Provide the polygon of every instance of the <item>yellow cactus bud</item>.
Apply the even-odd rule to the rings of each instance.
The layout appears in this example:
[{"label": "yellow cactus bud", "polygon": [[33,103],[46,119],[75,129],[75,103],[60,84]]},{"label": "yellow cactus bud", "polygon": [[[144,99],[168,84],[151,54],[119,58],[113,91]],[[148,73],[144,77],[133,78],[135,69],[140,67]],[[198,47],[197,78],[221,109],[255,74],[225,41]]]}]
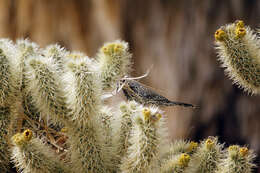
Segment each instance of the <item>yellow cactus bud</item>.
[{"label": "yellow cactus bud", "polygon": [[114,45],[116,44],[112,43],[107,45],[106,45],[101,48],[101,50],[103,53],[108,55],[113,53],[114,51]]},{"label": "yellow cactus bud", "polygon": [[196,142],[191,141],[187,150],[189,152],[191,152],[198,147],[198,143]]},{"label": "yellow cactus bud", "polygon": [[114,46],[115,48],[116,43],[111,43],[113,44],[110,44],[107,46],[109,51],[112,51],[110,52],[114,51]]},{"label": "yellow cactus bud", "polygon": [[230,146],[228,147],[228,151],[233,151],[238,150],[239,146],[235,145]]},{"label": "yellow cactus bud", "polygon": [[155,122],[154,123],[159,121],[161,119],[162,115],[159,113],[154,114],[156,115],[153,114],[150,119],[153,121],[151,122]]},{"label": "yellow cactus bud", "polygon": [[248,154],[248,148],[247,147],[243,147],[239,149],[239,151],[240,155],[244,157],[245,156]]},{"label": "yellow cactus bud", "polygon": [[28,129],[24,131],[22,135],[25,142],[26,141],[30,141],[32,137],[32,131]]},{"label": "yellow cactus bud", "polygon": [[142,110],[144,117],[145,121],[146,121],[150,118],[151,114],[151,111],[149,109],[145,108],[144,110],[143,108],[143,112]]},{"label": "yellow cactus bud", "polygon": [[75,54],[71,54],[68,56],[75,59],[80,57],[79,56]]},{"label": "yellow cactus bud", "polygon": [[16,145],[20,146],[26,143],[26,142],[31,140],[32,136],[32,131],[28,129],[26,130],[22,133],[18,133],[13,136],[12,138],[12,142]]},{"label": "yellow cactus bud", "polygon": [[238,155],[239,147],[238,145],[231,145],[233,146],[229,146],[228,150],[229,156],[230,157],[233,159],[237,159]]},{"label": "yellow cactus bud", "polygon": [[124,47],[120,44],[116,44],[114,48],[115,53],[116,52],[120,52],[123,51]]},{"label": "yellow cactus bud", "polygon": [[162,115],[159,113],[156,114],[157,120],[161,119]]},{"label": "yellow cactus bud", "polygon": [[83,53],[79,52],[73,52],[69,54],[68,57],[74,59],[76,59],[81,58],[85,56]]},{"label": "yellow cactus bud", "polygon": [[188,154],[184,153],[183,155],[182,153],[179,159],[179,165],[183,167],[189,166],[188,165],[188,164],[190,160],[190,156]]},{"label": "yellow cactus bud", "polygon": [[67,127],[63,127],[60,131],[63,133],[64,133],[68,132],[68,128]]},{"label": "yellow cactus bud", "polygon": [[205,145],[206,143],[206,148],[209,149],[211,149],[214,143],[215,142],[210,139],[207,139]]},{"label": "yellow cactus bud", "polygon": [[215,37],[216,41],[223,41],[226,36],[226,34],[224,30],[220,29],[218,29],[215,33]]},{"label": "yellow cactus bud", "polygon": [[101,48],[101,51],[105,54],[110,55],[110,54],[112,55],[114,53],[122,53],[120,52],[124,51],[125,48],[124,47],[121,43],[112,43],[107,45],[106,45]]},{"label": "yellow cactus bud", "polygon": [[109,52],[107,47],[105,46],[101,48],[101,49],[104,54],[108,54]]},{"label": "yellow cactus bud", "polygon": [[236,37],[237,38],[241,38],[245,36],[246,32],[245,28],[243,28],[237,27],[235,31]]},{"label": "yellow cactus bud", "polygon": [[234,23],[236,23],[236,27],[241,28],[243,28],[245,26],[244,21],[240,20],[238,20]]},{"label": "yellow cactus bud", "polygon": [[12,142],[17,145],[22,145],[23,141],[23,139],[21,135],[21,133],[19,133],[15,134],[12,138]]}]

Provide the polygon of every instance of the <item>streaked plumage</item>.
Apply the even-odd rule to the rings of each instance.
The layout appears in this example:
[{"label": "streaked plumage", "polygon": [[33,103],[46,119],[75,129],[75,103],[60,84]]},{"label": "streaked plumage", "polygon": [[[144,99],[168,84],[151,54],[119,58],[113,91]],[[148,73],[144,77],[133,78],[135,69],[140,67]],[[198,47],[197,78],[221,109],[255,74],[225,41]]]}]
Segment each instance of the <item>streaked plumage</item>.
[{"label": "streaked plumage", "polygon": [[166,106],[180,106],[185,107],[198,108],[198,107],[191,104],[179,102],[172,101],[163,96],[162,96],[155,92],[150,89],[149,89],[140,83],[134,80],[124,80],[120,82],[122,82],[124,83],[122,89],[124,94],[128,100],[133,100],[139,103],[146,105]]}]

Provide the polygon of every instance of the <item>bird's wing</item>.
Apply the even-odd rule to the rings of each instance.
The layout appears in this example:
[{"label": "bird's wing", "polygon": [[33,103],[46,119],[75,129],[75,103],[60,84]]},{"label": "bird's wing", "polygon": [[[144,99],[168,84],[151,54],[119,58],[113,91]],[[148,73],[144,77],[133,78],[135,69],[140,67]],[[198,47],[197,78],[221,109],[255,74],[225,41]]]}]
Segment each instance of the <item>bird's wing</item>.
[{"label": "bird's wing", "polygon": [[148,103],[159,102],[157,103],[162,102],[169,102],[169,101],[166,97],[162,96],[155,92],[142,85],[142,84],[136,81],[132,80],[128,82],[128,85],[129,87],[132,91],[133,92],[140,97],[142,97],[145,101],[146,102]]}]

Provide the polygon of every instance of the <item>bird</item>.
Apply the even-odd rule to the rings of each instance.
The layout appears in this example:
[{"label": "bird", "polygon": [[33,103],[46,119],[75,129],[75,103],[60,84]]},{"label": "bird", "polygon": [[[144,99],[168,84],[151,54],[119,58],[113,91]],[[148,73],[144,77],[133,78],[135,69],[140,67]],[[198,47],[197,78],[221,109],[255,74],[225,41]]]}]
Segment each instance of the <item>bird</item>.
[{"label": "bird", "polygon": [[122,90],[127,100],[133,100],[141,104],[146,105],[165,106],[177,106],[195,108],[199,108],[198,106],[187,103],[172,101],[161,95],[150,89],[144,85],[137,81],[130,78],[124,78],[119,82],[117,91]]}]

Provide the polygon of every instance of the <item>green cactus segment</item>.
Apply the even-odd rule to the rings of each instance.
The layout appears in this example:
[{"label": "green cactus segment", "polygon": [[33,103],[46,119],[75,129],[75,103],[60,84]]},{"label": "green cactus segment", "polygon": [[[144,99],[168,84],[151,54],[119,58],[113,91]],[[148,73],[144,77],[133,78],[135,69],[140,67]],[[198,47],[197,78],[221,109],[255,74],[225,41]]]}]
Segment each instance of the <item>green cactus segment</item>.
[{"label": "green cactus segment", "polygon": [[14,45],[10,40],[6,39],[0,39],[0,172],[7,172],[8,168],[9,168],[10,156],[8,144],[9,140],[9,137],[11,133],[10,125],[12,119],[10,107],[13,107],[14,99],[14,98],[16,94],[16,88],[15,73],[14,69],[16,69],[15,62],[16,55],[17,52]]},{"label": "green cactus segment", "polygon": [[[32,97],[30,92],[25,90],[27,81],[26,82],[25,74],[27,70],[25,66],[25,61],[31,56],[38,56],[40,50],[38,46],[34,43],[27,40],[18,40],[15,45],[14,45],[10,51],[10,52],[16,56],[12,58],[12,63],[11,67],[12,71],[12,75],[14,86],[15,91],[14,92],[14,97],[11,107],[10,105],[12,116],[12,131],[14,131],[9,134],[15,134],[15,130],[17,129],[17,121],[21,119],[22,119],[23,115],[25,115],[31,119],[37,121],[39,121],[40,117],[40,115],[39,111],[35,106],[32,100]],[[31,125],[28,121],[23,121],[23,127],[18,127],[24,129],[32,126]]]},{"label": "green cactus segment", "polygon": [[111,126],[113,119],[113,113],[112,113],[110,108],[105,106],[103,107],[102,108],[100,114],[100,118],[102,122],[102,126],[104,130],[105,145],[109,146],[107,147],[111,149],[113,148],[113,144],[111,139],[113,138],[113,133],[112,124]]},{"label": "green cactus segment", "polygon": [[92,68],[96,66],[87,56],[83,56],[76,58],[72,58],[67,62],[68,73],[65,77],[67,80],[68,86],[72,86],[67,88],[68,97],[68,101],[73,112],[72,116],[72,120],[80,124],[88,123],[89,120],[97,117],[101,107],[101,103],[100,96],[101,90],[100,85],[96,79],[98,78],[97,72]]},{"label": "green cactus segment", "polygon": [[97,126],[93,126],[93,122],[89,122],[85,127],[81,126],[74,129],[69,130],[70,132],[69,137],[70,135],[71,150],[71,159],[73,170],[77,170],[78,172],[85,173],[107,173],[109,169],[109,168],[106,167],[105,159],[104,161],[102,150],[102,146],[99,135],[98,134]]},{"label": "green cactus segment", "polygon": [[7,172],[8,168],[9,170],[10,155],[8,149],[9,151],[8,144],[8,127],[10,123],[10,112],[9,108],[4,107],[0,107],[0,172]]},{"label": "green cactus segment", "polygon": [[57,72],[62,72],[60,73],[64,72],[64,65],[67,59],[67,57],[69,53],[70,52],[68,52],[63,48],[56,44],[54,45],[47,46],[43,52],[44,56],[48,58],[52,59],[57,66]]},{"label": "green cactus segment", "polygon": [[16,51],[15,47],[11,41],[7,39],[0,39],[0,85],[0,106],[9,106],[7,105],[11,104],[12,96],[14,95],[15,91],[14,89],[16,81],[15,82],[14,76],[15,74],[14,69],[16,68],[14,62],[15,57],[16,59]]},{"label": "green cactus segment", "polygon": [[107,156],[102,147],[105,146],[105,137],[100,135],[105,133],[103,128],[102,130],[102,121],[100,117],[101,113],[101,103],[100,96],[101,90],[100,85],[97,80],[98,76],[96,71],[94,62],[87,57],[81,54],[77,54],[77,58],[74,53],[70,59],[66,65],[68,72],[65,77],[67,79],[69,88],[67,88],[69,106],[73,112],[71,117],[75,125],[73,129],[70,130],[69,135],[71,139],[72,147],[72,165],[74,165],[76,170],[80,169],[79,173],[80,172],[85,172],[92,173],[97,172],[104,173],[108,171],[107,164],[106,166],[104,155]]},{"label": "green cactus segment", "polygon": [[136,112],[133,118],[135,122],[129,140],[131,144],[128,149],[127,154],[123,159],[120,167],[122,172],[127,173],[150,173],[158,171],[158,165],[155,163],[158,163],[159,150],[160,146],[160,136],[158,133],[158,128],[160,128],[160,124],[161,114],[151,108],[140,108]]},{"label": "green cactus segment", "polygon": [[115,121],[114,118],[114,114],[110,108],[106,106],[103,106],[99,115],[102,122],[102,126],[103,132],[102,137],[103,135],[104,142],[101,144],[103,149],[102,151],[104,160],[110,170],[110,171],[107,172],[117,172],[118,166],[117,168],[118,164],[117,150],[116,145],[114,145],[115,140],[114,128],[113,130],[114,124],[111,124]]},{"label": "green cactus segment", "polygon": [[120,127],[117,134],[118,140],[117,138],[117,143],[119,147],[117,151],[117,153],[120,158],[123,158],[125,155],[130,145],[130,141],[128,140],[130,136],[131,131],[133,127],[132,117],[134,116],[134,112],[136,108],[137,104],[138,103],[132,102],[128,102],[130,103],[121,103],[120,108],[120,114],[121,119],[120,123]]},{"label": "green cactus segment", "polygon": [[238,85],[243,88],[250,93],[254,94],[260,92],[260,54],[258,46],[259,45],[256,34],[254,34],[252,30],[248,27],[241,27],[244,25],[240,25],[237,23],[229,24],[216,31],[215,35],[217,47],[217,51],[219,59],[226,71],[230,78]]},{"label": "green cactus segment", "polygon": [[6,57],[3,53],[2,49],[0,49],[0,79],[1,77],[0,84],[0,105],[2,105],[2,106],[6,105],[6,101],[7,101],[11,91],[10,90],[10,82],[11,74],[9,68],[10,68],[9,65],[8,59]]},{"label": "green cactus segment", "polygon": [[37,108],[46,115],[50,115],[54,123],[58,121],[64,123],[68,123],[68,119],[69,109],[67,108],[65,95],[62,87],[65,85],[57,74],[56,71],[56,67],[50,59],[45,58],[41,56],[36,56],[38,57],[33,56],[28,59],[26,63],[27,72],[25,73],[27,83],[25,83],[26,85],[27,92],[31,92],[33,100]]},{"label": "green cactus segment", "polygon": [[[239,39],[232,39],[227,41],[226,44],[227,47],[230,47],[230,49],[227,49],[227,52],[230,56],[230,65],[235,69],[239,76],[249,84],[255,87],[259,87],[260,85],[260,62],[259,64],[260,59],[256,59],[259,57],[254,57],[254,55],[252,51],[251,53],[249,47],[250,42],[247,42],[248,40],[241,38],[237,38]],[[248,31],[247,33],[248,35],[252,32]],[[254,41],[256,40],[252,40],[250,41]]]},{"label": "green cactus segment", "polygon": [[15,165],[21,172],[26,173],[68,173],[70,172],[62,162],[62,161],[58,159],[60,158],[54,155],[56,154],[52,151],[39,139],[38,138],[26,137],[24,133],[19,133],[14,136],[13,136],[12,140],[14,145],[12,148],[12,159]]},{"label": "green cactus segment", "polygon": [[255,157],[255,155],[249,150],[245,147],[240,147],[236,145],[234,145],[229,147],[227,152],[225,154],[225,159],[223,159],[221,164],[219,166],[217,173],[250,173],[254,170],[251,169],[255,167],[255,166],[256,165],[252,164],[253,160]]},{"label": "green cactus segment", "polygon": [[[25,62],[28,58],[29,57],[34,56],[38,56],[39,52],[39,48],[37,44],[34,43],[27,40],[18,40],[16,43],[16,48],[18,52],[17,54],[17,58],[14,59],[14,60],[16,63],[16,67],[17,67],[16,71],[16,75],[18,79],[17,78],[18,82],[17,83],[19,91],[21,91],[23,92],[25,87],[25,76],[24,76],[27,70],[27,68],[25,68]],[[25,93],[21,93],[23,94]]]},{"label": "green cactus segment", "polygon": [[128,50],[128,45],[126,42],[120,41],[116,41],[111,43],[106,43],[100,50],[98,55],[98,59],[100,71],[100,76],[102,83],[102,88],[105,90],[113,88],[114,89],[119,79],[128,74],[131,68],[131,55]]},{"label": "green cactus segment", "polygon": [[220,162],[220,160],[222,157],[222,145],[219,144],[217,138],[210,137],[202,142],[195,153],[193,154],[191,159],[189,163],[189,165],[185,171],[185,172],[190,173],[190,172],[195,173],[211,173],[215,171]]}]

